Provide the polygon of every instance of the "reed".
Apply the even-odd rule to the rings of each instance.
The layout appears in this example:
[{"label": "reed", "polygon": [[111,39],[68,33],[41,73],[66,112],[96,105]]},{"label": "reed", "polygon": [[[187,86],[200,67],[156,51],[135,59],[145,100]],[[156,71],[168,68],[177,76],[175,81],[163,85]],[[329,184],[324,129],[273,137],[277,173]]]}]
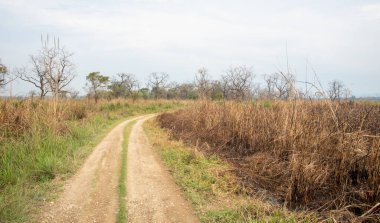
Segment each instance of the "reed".
[{"label": "reed", "polygon": [[339,221],[351,220],[356,221],[380,221],[380,106],[363,102],[359,102],[297,101],[288,102],[280,101],[236,102],[216,102],[203,101],[178,112],[163,114],[158,118],[162,127],[169,129],[174,137],[196,144],[208,153],[217,154],[235,164],[236,174],[241,178],[241,182],[252,189],[262,188],[266,189],[281,202],[290,208],[301,208],[319,211],[322,216],[334,218]]}]

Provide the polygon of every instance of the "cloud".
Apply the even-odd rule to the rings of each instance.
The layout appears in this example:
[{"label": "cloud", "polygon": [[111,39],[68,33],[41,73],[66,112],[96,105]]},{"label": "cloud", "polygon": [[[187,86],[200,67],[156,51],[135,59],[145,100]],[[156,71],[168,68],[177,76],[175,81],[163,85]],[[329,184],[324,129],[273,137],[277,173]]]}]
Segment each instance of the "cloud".
[{"label": "cloud", "polygon": [[[103,63],[100,59],[114,61],[133,61],[135,68],[131,64],[129,68],[145,72],[148,68],[137,68],[146,64],[164,70],[166,65],[176,73],[192,73],[187,69],[196,69],[200,64],[218,72],[233,64],[241,64],[254,65],[259,73],[273,72],[275,65],[285,57],[285,45],[287,42],[291,64],[299,70],[303,70],[306,57],[323,71],[321,75],[329,79],[328,73],[341,73],[350,72],[351,79],[355,79],[355,72],[367,73],[372,76],[380,68],[375,61],[380,48],[376,43],[380,37],[380,29],[377,22],[380,17],[380,4],[354,3],[340,4],[327,1],[314,2],[312,6],[301,1],[256,1],[238,0],[234,1],[212,0],[208,1],[160,0],[97,1],[69,0],[36,0],[32,2],[25,0],[0,0],[0,11],[6,11],[16,19],[6,21],[21,30],[28,26],[42,32],[60,36],[64,43],[77,53],[79,63],[84,65],[80,69],[87,71]],[[125,65],[108,62],[112,65],[105,65],[108,72],[124,69]]]}]

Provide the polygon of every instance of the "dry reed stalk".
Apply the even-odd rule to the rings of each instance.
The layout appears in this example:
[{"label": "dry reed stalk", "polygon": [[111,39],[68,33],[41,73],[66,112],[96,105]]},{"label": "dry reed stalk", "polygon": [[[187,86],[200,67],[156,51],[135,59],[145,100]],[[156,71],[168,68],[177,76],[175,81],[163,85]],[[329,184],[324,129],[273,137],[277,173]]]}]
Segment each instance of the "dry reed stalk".
[{"label": "dry reed stalk", "polygon": [[[356,218],[366,213],[380,201],[380,106],[371,105],[366,103],[333,103],[329,101],[304,101],[290,102],[274,101],[269,104],[265,102],[250,103],[246,102],[225,102],[221,104],[210,102],[203,102],[173,114],[165,114],[159,117],[161,126],[170,129],[174,136],[189,141],[200,141],[211,146],[208,152],[218,153],[227,158],[240,158],[235,161],[231,160],[257,185],[271,190],[278,198],[286,203],[288,207],[302,207],[321,210],[343,210],[348,204],[359,208],[353,208],[349,210]],[[379,219],[379,209],[367,214],[372,218]]]}]

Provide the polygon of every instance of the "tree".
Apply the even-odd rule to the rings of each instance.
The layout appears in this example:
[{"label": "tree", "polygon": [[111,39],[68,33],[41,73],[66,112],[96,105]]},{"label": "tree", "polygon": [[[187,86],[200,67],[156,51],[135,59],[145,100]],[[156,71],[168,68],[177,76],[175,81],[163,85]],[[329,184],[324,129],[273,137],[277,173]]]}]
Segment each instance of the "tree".
[{"label": "tree", "polygon": [[74,71],[75,67],[71,60],[73,53],[69,52],[65,48],[60,46],[59,38],[54,40],[52,46],[49,41],[49,37],[47,37],[45,41],[42,39],[43,45],[39,55],[43,61],[46,74],[47,82],[49,86],[49,89],[52,93],[55,99],[59,98],[58,97],[75,77]]},{"label": "tree", "polygon": [[139,83],[138,81],[133,74],[129,73],[119,73],[118,75],[117,73],[118,79],[111,80],[111,83],[108,88],[111,90],[111,94],[115,97],[130,97],[135,98],[136,94],[137,92],[138,94]]},{"label": "tree", "polygon": [[52,93],[56,100],[60,95],[64,95],[66,91],[65,89],[75,77],[75,72],[74,74],[75,67],[71,59],[73,53],[69,52],[63,47],[60,46],[59,39],[54,39],[52,45],[49,40],[49,35],[45,40],[41,37],[42,46],[38,54],[30,56],[31,63],[31,67],[29,69],[23,68],[17,70],[17,77],[24,81],[28,82],[32,84],[39,89],[40,93],[40,98],[43,98],[48,92]]},{"label": "tree", "polygon": [[222,76],[222,84],[224,93],[227,98],[234,99],[242,100],[247,98],[247,97],[251,95],[251,89],[252,83],[254,76],[252,69],[245,66],[238,66],[236,67],[232,67],[228,70],[226,71],[225,75]]},{"label": "tree", "polygon": [[223,87],[223,82],[219,81],[220,80],[216,80],[211,82],[211,99],[214,100],[220,100],[224,99],[225,94],[227,94],[227,92],[223,92],[225,91],[223,90],[228,88],[224,87],[226,88]]},{"label": "tree", "polygon": [[277,72],[269,75],[264,75],[264,79],[266,86],[266,88],[264,92],[264,96],[269,99],[289,99],[294,97],[295,95],[295,88],[294,90],[295,82],[295,78],[293,74],[281,72]]},{"label": "tree", "polygon": [[7,84],[12,80],[10,79],[9,78],[8,68],[5,65],[1,63],[1,59],[0,61],[0,88],[4,87]]},{"label": "tree", "polygon": [[330,100],[335,101],[339,101],[343,98],[349,98],[351,95],[351,91],[347,88],[345,86],[341,81],[335,80],[331,82],[329,82],[329,87],[327,91],[328,97],[329,95]]},{"label": "tree", "polygon": [[210,97],[211,86],[211,82],[209,78],[208,70],[205,68],[200,68],[196,74],[195,77],[195,83],[198,90],[199,96],[202,99],[206,99]]},{"label": "tree", "polygon": [[33,56],[34,55],[30,56],[32,66],[30,69],[24,68],[20,68],[16,70],[16,76],[20,79],[26,82],[28,82],[34,85],[39,91],[39,95],[40,99],[43,99],[49,91],[46,69],[45,65],[44,60],[41,55]]},{"label": "tree", "polygon": [[109,78],[110,77],[101,75],[99,72],[90,72],[86,77],[89,93],[90,96],[94,97],[96,103],[98,101],[100,93],[103,90],[107,87],[107,83],[109,82]]},{"label": "tree", "polygon": [[151,73],[148,79],[148,85],[151,89],[153,96],[156,100],[159,98],[163,98],[165,94],[167,85],[167,83],[169,76],[167,73],[161,72],[162,73],[153,72],[155,73]]}]

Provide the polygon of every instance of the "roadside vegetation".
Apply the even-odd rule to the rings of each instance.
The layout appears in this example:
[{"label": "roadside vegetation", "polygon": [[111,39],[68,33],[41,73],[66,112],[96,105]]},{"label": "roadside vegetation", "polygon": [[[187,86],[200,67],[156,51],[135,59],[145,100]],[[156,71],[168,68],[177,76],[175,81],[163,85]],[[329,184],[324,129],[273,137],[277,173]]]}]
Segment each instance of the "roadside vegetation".
[{"label": "roadside vegetation", "polygon": [[315,216],[309,215],[299,212],[291,212],[277,203],[265,201],[262,198],[265,194],[259,192],[254,195],[248,193],[247,188],[243,185],[239,183],[239,179],[234,175],[232,170],[236,169],[232,164],[215,155],[205,154],[201,151],[198,151],[198,147],[187,145],[180,141],[170,139],[167,130],[161,129],[156,121],[151,120],[144,124],[144,128],[155,150],[159,153],[162,160],[173,176],[176,182],[182,189],[186,198],[191,202],[194,209],[201,222],[297,222],[311,222],[316,220]]},{"label": "roadside vegetation", "polygon": [[111,128],[121,121],[136,115],[159,112],[184,106],[182,102],[154,101],[139,101],[135,103],[125,100],[100,101],[96,104],[91,100],[35,100],[31,99],[19,100],[0,100],[0,222],[22,222],[30,220],[31,215],[38,211],[38,205],[51,199],[52,193],[62,181],[75,172],[92,149]]},{"label": "roadside vegetation", "polygon": [[307,100],[275,101],[265,101],[239,102],[228,101],[222,102],[205,101],[176,112],[164,114],[158,117],[159,125],[168,130],[171,136],[197,146],[199,150],[211,157],[217,156],[234,167],[230,172],[250,194],[256,194],[258,190],[265,190],[274,201],[283,205],[292,210],[311,210],[317,212],[319,218],[342,222],[352,221],[359,222],[378,222],[380,218],[380,131],[380,106],[367,103],[341,101],[321,100],[311,101]]}]

